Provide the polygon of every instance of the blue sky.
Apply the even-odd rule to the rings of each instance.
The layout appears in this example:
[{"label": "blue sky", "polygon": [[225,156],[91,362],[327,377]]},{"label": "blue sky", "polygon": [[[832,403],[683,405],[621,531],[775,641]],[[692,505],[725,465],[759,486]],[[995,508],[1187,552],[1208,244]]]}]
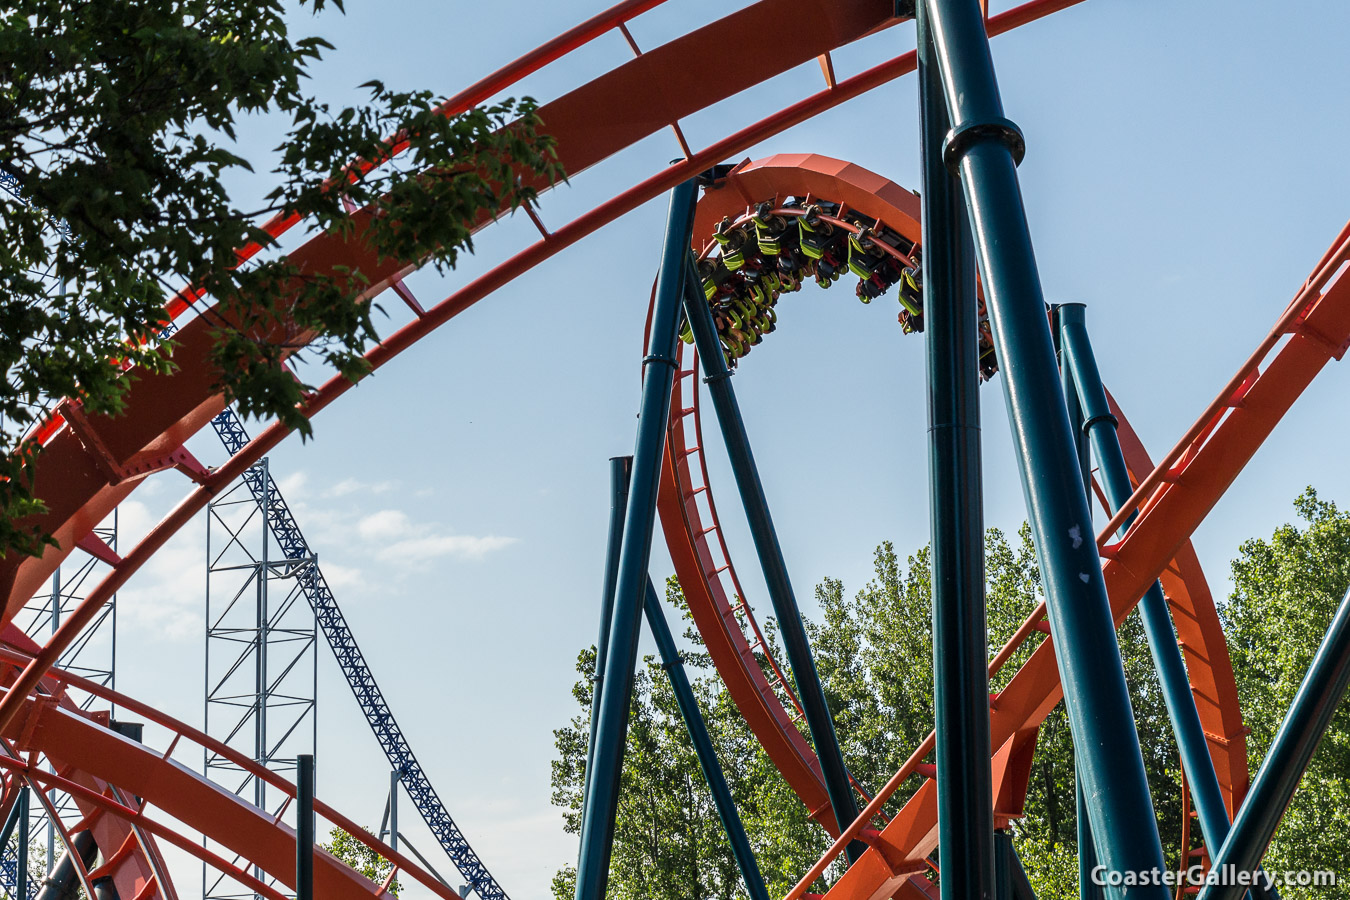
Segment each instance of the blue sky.
[{"label": "blue sky", "polygon": [[[475,847],[513,897],[545,897],[551,874],[576,854],[548,797],[552,731],[576,713],[570,694],[576,652],[594,640],[607,511],[607,458],[632,451],[642,322],[659,252],[665,198],[650,203],[470,309],[317,418],[315,441],[287,441],[271,462],[412,745]],[[1047,298],[1085,302],[1103,374],[1155,457],[1167,450],[1265,334],[1350,212],[1343,93],[1350,66],[1342,46],[1350,11],[1341,3],[1268,4],[1093,0],[993,41],[1006,110],[1028,137],[1021,178]],[[864,308],[846,291],[810,288],[784,306],[779,329],[742,368],[736,384],[799,598],[828,574],[856,590],[870,577],[872,549],[886,539],[908,554],[928,540],[922,339],[900,334],[888,301]],[[450,94],[604,7],[600,4],[440,4],[417,0],[349,0],[347,14],[296,20],[338,46],[316,73],[315,90],[334,101],[355,102],[366,79]],[[1333,364],[1314,384],[1195,536],[1215,594],[1226,593],[1227,565],[1240,542],[1291,519],[1291,499],[1309,483],[1331,499],[1350,503],[1350,483],[1343,467],[1345,371]],[[195,522],[123,592],[120,686],[192,722],[200,722],[204,521]],[[776,152],[816,152],[856,161],[909,187],[919,184],[914,79],[904,78],[746,152],[754,159]],[[320,791],[357,820],[378,824],[388,773],[326,649],[320,653]],[[679,150],[670,134],[656,135],[543,198],[542,219],[554,227],[658,169]],[[821,87],[814,62],[691,118],[683,127],[697,148]],[[986,524],[1014,531],[1024,516],[998,381],[984,389]],[[428,271],[408,280],[425,303],[436,301],[535,237],[527,220],[515,216],[482,233],[477,255],[445,278]],[[514,89],[548,100],[628,58],[627,44],[614,32]],[[731,11],[738,3],[673,0],[630,25],[639,44],[649,48]],[[721,450],[712,450],[712,477],[733,551],[756,607],[766,606]],[[148,527],[185,491],[177,476],[161,476],[123,506],[124,541]],[[836,53],[841,78],[913,47],[913,29],[903,25]],[[273,123],[257,122],[244,143],[259,155],[277,142]],[[191,444],[200,459],[218,464],[223,454],[210,435]],[[671,569],[658,535],[651,572],[662,579]],[[406,318],[397,299],[385,298],[389,332]],[[263,176],[239,187],[241,199],[271,187]],[[424,851],[433,841],[419,828],[406,829]]]}]

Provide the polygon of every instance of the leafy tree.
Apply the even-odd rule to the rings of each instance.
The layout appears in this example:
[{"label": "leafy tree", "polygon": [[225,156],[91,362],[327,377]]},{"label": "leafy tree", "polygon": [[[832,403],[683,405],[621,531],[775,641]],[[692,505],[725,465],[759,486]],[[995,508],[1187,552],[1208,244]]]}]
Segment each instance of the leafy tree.
[{"label": "leafy tree", "polygon": [[[902,564],[889,541],[877,548],[874,559],[875,578],[848,601],[839,582],[827,578],[816,593],[825,621],[812,629],[812,642],[850,770],[872,789],[886,782],[933,727],[933,715],[930,554],[926,546]],[[1042,723],[1026,799],[1025,816],[1013,823],[1014,839],[1039,897],[1077,898],[1077,850],[1074,760],[1067,718],[1061,702]],[[1133,614],[1119,630],[1122,653],[1146,756],[1146,766],[1169,860],[1179,860],[1181,820],[1177,752],[1140,623]],[[1042,599],[1039,573],[1029,527],[1022,526],[1014,546],[999,529],[989,529],[986,538],[986,582],[990,657],[1002,647]],[[1037,633],[1023,645],[992,681],[990,691],[1000,691],[1044,637]],[[896,794],[887,811],[893,814],[921,783],[916,774]]]},{"label": "leafy tree", "polygon": [[[889,542],[876,548],[873,579],[851,598],[838,580],[826,578],[815,590],[823,620],[807,625],[825,690],[851,774],[870,791],[882,786],[933,728],[930,559],[927,547],[902,562]],[[617,897],[742,897],[739,879],[663,673],[650,659],[637,681],[611,872],[611,893]],[[687,665],[704,673],[695,681],[704,714],[771,895],[782,896],[820,856],[830,842],[786,785],[746,726],[703,653],[687,654]],[[1040,897],[1077,897],[1075,765],[1062,703],[1043,724],[1027,797],[1026,816],[1014,824],[1014,838]],[[1178,858],[1181,819],[1176,752],[1139,623],[1132,617],[1120,631],[1126,666],[1146,743],[1151,783],[1170,859]],[[1039,602],[1040,582],[1029,531],[1024,526],[1014,547],[998,529],[987,533],[986,552],[991,656]],[[574,693],[583,710],[567,727],[554,731],[559,757],[553,767],[554,802],[563,808],[567,831],[578,833],[594,651],[581,653]],[[990,688],[998,691],[1043,637],[1036,635],[996,678]],[[575,873],[567,867],[554,880],[554,897],[570,899]],[[899,789],[885,811],[893,815],[921,782],[917,775]],[[683,599],[672,579],[666,598],[683,610]],[[697,649],[700,639],[691,628],[685,635]]]},{"label": "leafy tree", "polygon": [[[304,346],[312,357],[352,379],[364,374],[363,350],[378,336],[360,268],[303,274],[284,259],[259,225],[263,216],[301,216],[316,230],[364,238],[380,257],[453,266],[460,251],[471,250],[471,225],[483,217],[536,200],[534,186],[562,175],[529,99],[445,117],[427,91],[401,92],[371,80],[367,104],[341,108],[318,102],[305,84],[329,44],[317,36],[292,38],[286,21],[298,8],[321,12],[326,0],[87,0],[17,0],[0,11],[0,229],[0,368],[0,552],[35,552],[45,538],[20,520],[42,509],[32,495],[31,466],[39,448],[19,441],[46,407],[61,397],[75,397],[92,413],[117,414],[136,372],[172,370],[172,343],[158,339],[166,297],[186,289],[200,315],[208,308],[217,336],[212,357],[219,388],[246,414],[276,417],[307,435],[310,426],[296,408],[308,386],[293,378],[281,361]],[[241,117],[267,115],[289,129],[269,169],[277,186],[256,208],[240,208],[225,188],[228,180],[254,168],[235,142]],[[373,208],[371,223],[357,236],[344,204]],[[378,169],[349,163],[389,159],[393,134],[404,152]],[[263,250],[242,266],[235,252],[252,241]]]},{"label": "leafy tree", "polygon": [[[667,676],[656,659],[647,657],[637,672],[621,784],[608,896],[621,900],[682,900],[737,896],[740,877],[681,718]],[[759,749],[725,692],[718,690],[715,677],[690,678],[742,815],[748,821],[790,799],[797,819],[805,819],[798,802],[776,786],[781,781]],[[581,709],[568,726],[554,731],[559,757],[552,763],[553,803],[563,808],[566,832],[579,834],[595,657],[594,647],[580,653],[577,668],[580,678],[572,691]],[[576,872],[570,865],[554,876],[554,897],[572,897]],[[711,666],[705,655],[686,653],[686,666],[695,672]],[[757,846],[763,865],[782,855],[771,846]],[[683,601],[673,580],[667,586],[667,598],[683,608]]]},{"label": "leafy tree", "polygon": [[[1041,724],[1026,797],[1025,816],[1013,823],[1014,844],[1039,897],[1073,900],[1078,897],[1076,776],[1074,755],[1067,714],[1061,701]],[[1178,750],[1138,612],[1131,613],[1118,629],[1118,640],[1166,862],[1173,868],[1183,867],[1184,859],[1180,842],[1183,817],[1180,792],[1180,766]],[[1023,524],[1016,549],[994,528],[985,545],[989,603],[990,656],[1001,647],[1043,598],[1030,528]],[[990,684],[993,691],[1001,690],[1044,637],[1035,634],[1010,660]]]},{"label": "leafy tree", "polygon": [[[1250,728],[1250,760],[1253,777],[1285,716],[1333,616],[1350,585],[1350,515],[1308,488],[1293,504],[1304,525],[1287,524],[1277,529],[1270,540],[1254,539],[1244,543],[1232,568],[1234,589],[1229,602],[1220,610],[1229,642],[1246,727]],[[1286,886],[1280,890],[1288,899],[1350,897],[1350,844],[1345,837],[1350,834],[1350,704],[1342,703],[1316,752],[1264,859],[1268,870],[1329,870],[1338,873],[1342,883],[1334,888]]]},{"label": "leafy tree", "polygon": [[[383,884],[393,869],[393,863],[381,856],[375,851],[340,827],[334,827],[330,832],[328,843],[320,843],[320,848],[332,855],[357,872],[376,884]],[[389,893],[396,896],[401,890],[396,878],[390,885]]]}]

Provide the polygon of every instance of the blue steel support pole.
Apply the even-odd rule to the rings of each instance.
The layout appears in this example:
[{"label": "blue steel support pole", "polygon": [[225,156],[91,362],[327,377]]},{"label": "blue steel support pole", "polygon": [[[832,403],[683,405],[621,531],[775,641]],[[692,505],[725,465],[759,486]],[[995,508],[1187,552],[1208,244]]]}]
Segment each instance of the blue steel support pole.
[{"label": "blue steel support pole", "polygon": [[28,866],[29,862],[30,816],[29,789],[25,786],[20,792],[16,802],[18,813],[18,839],[15,887],[15,896],[21,900],[26,900],[29,894],[29,879]]},{"label": "blue steel support pole", "polygon": [[[1080,473],[1085,492],[1090,491],[1091,479],[1091,457],[1089,445],[1083,429],[1083,411],[1064,352],[1062,337],[1062,305],[1051,306],[1051,330],[1060,370],[1060,378],[1070,424],[1073,428]],[[1076,837],[1078,852],[1079,891],[1080,900],[1100,900],[1104,895],[1102,886],[1093,882],[1092,874],[1097,865],[1097,855],[1089,817],[1083,779],[1075,765]]]},{"label": "blue steel support pole", "polygon": [[18,824],[21,809],[17,799],[10,811],[2,829],[0,829],[0,848],[4,848],[8,846]]},{"label": "blue steel support pole", "polygon": [[315,779],[314,756],[307,754],[297,756],[297,781],[296,872],[296,900],[314,900],[314,868],[315,818],[314,813]]},{"label": "blue steel support pole", "polygon": [[1312,757],[1350,683],[1350,593],[1346,594],[1285,718],[1236,817],[1227,839],[1213,858],[1212,870],[1228,877],[1202,890],[1199,900],[1237,900],[1246,890],[1235,877],[1244,872],[1249,879],[1254,873]]},{"label": "blue steel support pole", "polygon": [[[594,673],[589,736],[584,784],[588,785],[591,778],[593,755],[599,718],[600,694],[607,660],[621,545],[633,458],[628,456],[610,458],[611,508],[607,541],[606,562],[602,594],[602,607]],[[583,798],[588,789],[583,787]]]},{"label": "blue steel support pole", "polygon": [[984,572],[979,391],[978,313],[973,248],[960,185],[942,162],[943,141],[950,127],[927,9],[921,4],[916,8],[921,135],[924,316],[927,369],[929,463],[937,797],[942,900],[1005,900],[1008,886],[1007,856],[998,856],[994,833],[987,661],[988,652]]},{"label": "blue steel support pole", "polygon": [[399,835],[398,820],[398,791],[400,780],[400,773],[396,770],[392,770],[390,775],[389,812],[389,845],[392,850],[397,851],[399,847],[398,840]]},{"label": "blue steel support pole", "polygon": [[[974,236],[1031,526],[1034,535],[1069,721],[1089,800],[1088,807],[1101,861],[1108,869],[1122,872],[1163,870],[1165,865],[1108,599],[1055,360],[1042,290],[1016,173],[1023,146],[1020,132],[1004,116],[978,0],[925,0],[953,128],[943,151],[948,167],[960,173]],[[1166,886],[1131,887],[1129,897],[1166,900]]]},{"label": "blue steel support pole", "polygon": [[994,859],[993,874],[994,896],[995,900],[1013,900],[1012,887],[1012,849],[1011,837],[1006,829],[999,829],[993,833],[993,847]]},{"label": "blue steel support pole", "polygon": [[592,761],[593,773],[585,789],[575,900],[602,900],[606,893],[622,762],[656,509],[656,498],[676,367],[675,353],[684,284],[688,267],[697,184],[691,179],[672,190],[647,352],[643,362],[643,384],[629,500],[625,514],[611,628]]},{"label": "blue steel support pole", "polygon": [[[799,699],[812,737],[838,827],[842,832],[858,817],[858,810],[805,630],[747,436],[746,430],[730,379],[732,373],[726,363],[710,309],[701,290],[690,259],[685,305],[698,354],[724,439],[734,475],[784,643],[784,649],[796,683]],[[846,849],[850,862],[855,861],[867,848],[856,840]]]},{"label": "blue steel support pole", "polygon": [[[1221,847],[1231,828],[1202,723],[1195,702],[1162,587],[1156,580],[1142,596],[1139,605],[1141,620],[1192,795],[1206,846],[1213,848]],[[1117,421],[1110,409],[1086,327],[1084,304],[1067,304],[1060,307],[1061,340],[1066,364],[1084,414],[1083,430],[1089,437],[1098,466],[1101,483],[1113,513],[1130,497],[1133,488],[1117,434]],[[1123,535],[1136,516],[1132,514],[1123,522],[1119,533]],[[1264,888],[1257,888],[1256,896],[1268,896]]]},{"label": "blue steel support pole", "polygon": [[656,589],[648,578],[645,605],[646,618],[674,691],[677,703],[691,739],[745,884],[750,900],[769,900],[767,890],[706,726],[663,611]]},{"label": "blue steel support pole", "polygon": [[1076,774],[1075,783],[1075,790],[1077,806],[1077,842],[1079,858],[1079,900],[1100,900],[1104,895],[1103,887],[1092,880],[1092,875],[1098,864],[1095,842],[1092,833],[1086,795],[1083,788],[1081,774]]}]

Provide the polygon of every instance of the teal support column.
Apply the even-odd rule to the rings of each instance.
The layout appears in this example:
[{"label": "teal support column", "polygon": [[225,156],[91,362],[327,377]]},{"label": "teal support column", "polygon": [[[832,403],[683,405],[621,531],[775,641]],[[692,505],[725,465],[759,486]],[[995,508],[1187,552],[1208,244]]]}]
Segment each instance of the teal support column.
[{"label": "teal support column", "polygon": [[[648,577],[644,603],[644,612],[672,687],[678,706],[735,857],[751,900],[769,900],[767,890],[711,739],[702,716],[654,586]],[[628,456],[611,458],[611,515],[609,541],[611,566],[607,566],[607,576],[617,573],[617,547],[621,544],[633,458]],[[612,606],[612,585],[607,579],[605,597],[609,598],[606,611]],[[601,637],[607,637],[610,629],[602,623]],[[594,735],[595,719],[592,715],[592,731]]]},{"label": "teal support column", "polygon": [[[607,660],[622,537],[633,458],[628,456],[610,458],[611,506],[607,540],[606,561],[602,593],[601,614],[594,672],[592,677],[593,691],[584,785],[588,786],[591,776],[593,760],[592,756],[599,722],[600,696]],[[583,786],[583,798],[589,788]]]},{"label": "teal support column", "polygon": [[14,833],[19,821],[21,810],[20,803],[16,800],[10,811],[2,829],[0,829],[0,847],[7,846]]},{"label": "teal support column", "polygon": [[1006,829],[998,829],[993,834],[993,847],[994,855],[993,880],[995,900],[1013,900],[1013,849],[1010,835]]},{"label": "teal support column", "polygon": [[[1064,393],[1069,422],[1073,427],[1075,447],[1085,493],[1091,491],[1091,454],[1088,440],[1082,427],[1084,416],[1071,371],[1067,363],[1062,340],[1062,305],[1051,306],[1051,331],[1059,365],[1061,387]],[[1101,900],[1104,896],[1104,888],[1093,881],[1092,874],[1097,865],[1097,854],[1086,804],[1083,778],[1075,765],[1076,837],[1078,850],[1079,900]]]},{"label": "teal support column", "polygon": [[1013,900],[1036,900],[1036,895],[1018,855],[1014,847],[1012,849],[1012,866],[1011,871],[1013,883]]},{"label": "teal support column", "polygon": [[[1033,531],[1069,721],[1088,798],[1088,809],[1102,864],[1117,872],[1163,870],[1165,865],[1111,613],[1055,359],[1044,298],[1016,172],[1024,148],[1021,133],[1004,115],[978,0],[925,0],[952,127],[944,148],[945,162],[960,175],[973,232],[1031,527]],[[1169,900],[1165,885],[1129,888],[1130,900]]]},{"label": "teal support column", "polygon": [[603,900],[606,893],[622,763],[656,510],[656,499],[676,368],[675,347],[678,336],[682,297],[689,260],[694,209],[697,198],[696,183],[690,179],[672,191],[646,356],[643,361],[643,386],[628,503],[625,515],[607,656],[600,690],[598,720],[591,759],[592,773],[585,786],[575,900]]},{"label": "teal support column", "polygon": [[747,893],[752,900],[769,900],[768,892],[713,745],[666,619],[656,589],[648,580],[645,608],[648,623],[674,691],[677,703],[699,760],[700,765],[743,878]]},{"label": "teal support column", "polygon": [[1077,806],[1077,840],[1079,859],[1079,895],[1082,900],[1101,900],[1104,896],[1104,888],[1093,881],[1092,875],[1098,864],[1096,849],[1080,775],[1076,775],[1075,784],[1075,791]]},{"label": "teal support column", "polygon": [[[728,452],[732,468],[784,644],[784,648],[821,767],[824,783],[841,833],[857,818],[858,809],[790,580],[730,378],[733,374],[726,363],[712,316],[690,259],[685,305],[698,354]],[[850,862],[855,861],[867,848],[856,840],[846,849]]]},{"label": "teal support column", "polygon": [[[1213,868],[1220,872],[1255,873],[1274,833],[1314,753],[1350,683],[1350,593],[1347,593],[1330,625],[1326,635],[1236,817],[1227,839],[1213,858]],[[1205,886],[1198,900],[1238,900],[1246,889],[1236,883]]]},{"label": "teal support column", "polygon": [[[1230,824],[1202,723],[1192,694],[1184,662],[1161,584],[1155,581],[1140,599],[1139,612],[1204,839],[1211,852],[1222,845],[1229,832]],[[1098,464],[1099,478],[1113,513],[1132,495],[1133,488],[1118,437],[1118,423],[1110,408],[1086,327],[1086,305],[1068,304],[1058,307],[1066,365],[1084,414],[1083,430],[1089,439]],[[1123,535],[1137,516],[1133,514],[1123,521],[1119,533]],[[1258,897],[1274,896],[1261,887],[1253,892]]]},{"label": "teal support column", "polygon": [[296,900],[314,900],[314,868],[316,820],[314,810],[315,788],[315,761],[313,755],[303,754],[297,757],[296,853]]},{"label": "teal support column", "polygon": [[922,2],[917,8],[918,74],[921,129],[924,315],[927,373],[936,777],[942,900],[1005,900],[1010,885],[1006,854],[997,857],[992,806],[987,636],[982,505],[978,311],[973,247],[959,182],[949,173],[942,158],[943,142],[950,128],[927,8]]},{"label": "teal support column", "polygon": [[16,895],[19,900],[27,900],[29,876],[30,810],[30,790],[25,786],[20,792],[16,802],[16,809],[18,813],[18,836],[16,876]]}]

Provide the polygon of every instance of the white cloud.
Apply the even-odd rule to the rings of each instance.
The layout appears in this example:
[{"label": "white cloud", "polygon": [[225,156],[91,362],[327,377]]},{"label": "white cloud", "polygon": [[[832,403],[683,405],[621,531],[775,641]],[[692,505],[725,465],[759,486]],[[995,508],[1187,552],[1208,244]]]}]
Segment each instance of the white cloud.
[{"label": "white cloud", "polygon": [[383,561],[399,563],[418,563],[445,556],[467,559],[479,560],[489,553],[519,542],[517,538],[492,535],[481,536],[449,535],[429,535],[422,537],[400,540],[378,551],[377,558]]},{"label": "white cloud", "polygon": [[438,525],[416,525],[401,510],[385,509],[366,516],[358,521],[356,531],[363,540],[383,544],[374,554],[379,561],[401,564],[420,563],[443,557],[473,560],[480,560],[489,553],[505,548],[517,542],[517,538],[494,535],[483,536],[446,534]]},{"label": "white cloud", "polygon": [[[203,587],[205,580],[205,552],[199,520],[176,535],[138,571],[118,593],[119,628],[126,628],[129,634],[147,634],[172,642],[200,641],[203,627]],[[119,546],[130,547],[154,525],[155,519],[145,505],[135,500],[126,500],[119,507]]]},{"label": "white cloud", "polygon": [[277,481],[278,487],[283,496],[292,501],[305,490],[308,480],[307,473],[302,469],[288,474]]},{"label": "white cloud", "polygon": [[364,540],[390,540],[411,534],[414,530],[406,514],[399,510],[385,509],[363,517],[357,524],[357,532]]},{"label": "white cloud", "polygon": [[359,490],[361,486],[359,482],[355,479],[348,478],[341,481],[329,488],[326,492],[328,496],[339,497],[354,493]]},{"label": "white cloud", "polygon": [[325,494],[330,497],[341,497],[360,492],[367,492],[378,495],[386,493],[396,487],[396,483],[391,481],[364,482],[354,478],[347,478],[330,487]]},{"label": "white cloud", "polygon": [[328,585],[335,590],[360,586],[365,583],[364,574],[360,568],[352,567],[330,562],[320,559],[320,569]]}]

